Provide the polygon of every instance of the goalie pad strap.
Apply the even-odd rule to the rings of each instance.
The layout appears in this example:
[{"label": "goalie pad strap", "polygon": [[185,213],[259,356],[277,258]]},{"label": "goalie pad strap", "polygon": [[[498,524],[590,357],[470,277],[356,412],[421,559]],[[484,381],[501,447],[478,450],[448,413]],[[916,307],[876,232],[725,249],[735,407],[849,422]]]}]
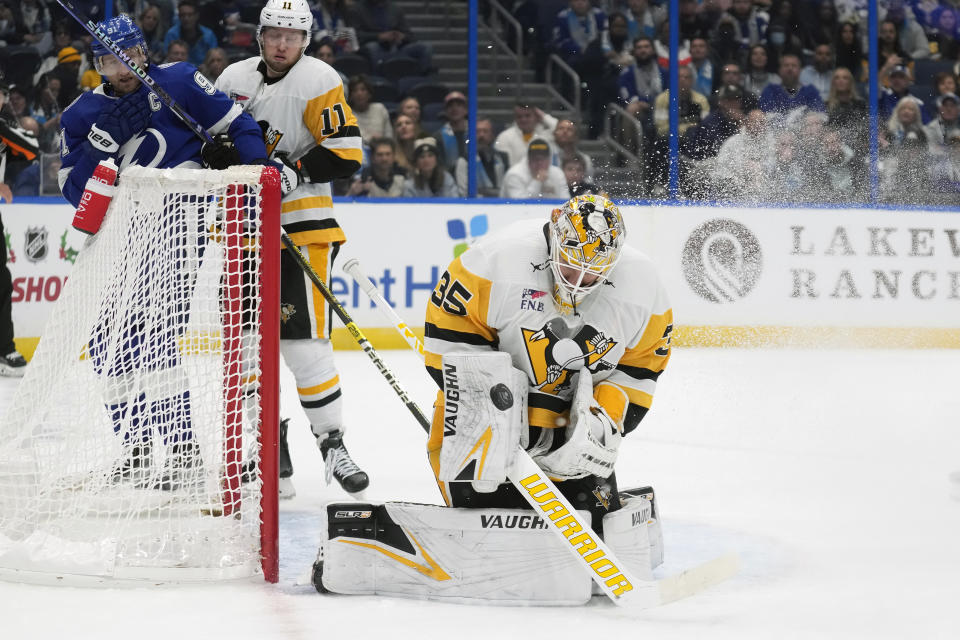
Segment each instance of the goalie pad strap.
[{"label": "goalie pad strap", "polygon": [[591,592],[591,580],[542,518],[530,510],[508,509],[463,509],[417,504],[390,502],[385,504],[355,503],[335,503],[327,506],[322,550],[323,564],[321,580],[325,589],[340,594],[376,594],[458,602],[485,602],[500,604],[574,605],[588,602]]}]

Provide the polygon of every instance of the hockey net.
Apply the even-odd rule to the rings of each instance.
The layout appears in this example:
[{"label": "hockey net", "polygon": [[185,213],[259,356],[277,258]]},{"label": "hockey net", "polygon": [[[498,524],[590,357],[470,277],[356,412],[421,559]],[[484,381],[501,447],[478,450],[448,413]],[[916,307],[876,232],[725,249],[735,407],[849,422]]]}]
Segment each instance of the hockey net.
[{"label": "hockey net", "polygon": [[130,579],[182,582],[231,579],[262,574],[266,580],[277,581],[276,454],[279,256],[279,190],[276,170],[239,166],[225,171],[130,168],[124,170],[101,230],[85,244],[0,427],[0,573],[2,577],[34,581],[53,576],[106,581]]}]

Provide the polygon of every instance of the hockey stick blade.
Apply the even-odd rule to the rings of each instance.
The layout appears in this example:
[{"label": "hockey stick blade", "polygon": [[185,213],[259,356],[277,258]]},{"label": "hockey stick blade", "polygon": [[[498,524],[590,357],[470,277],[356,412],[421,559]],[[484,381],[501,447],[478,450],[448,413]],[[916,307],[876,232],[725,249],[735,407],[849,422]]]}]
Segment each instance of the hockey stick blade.
[{"label": "hockey stick blade", "polygon": [[[619,561],[600,538],[593,539],[588,536],[592,532],[589,522],[582,521],[574,508],[546,476],[525,450],[518,446],[517,461],[509,476],[510,480],[535,511],[542,513],[544,518],[566,543],[566,547],[579,559],[594,581],[614,603],[623,607],[642,609],[656,606],[692,595],[735,574],[739,563],[737,555],[721,557],[662,580],[646,581],[636,580],[618,569]],[[363,272],[356,258],[346,262],[343,268],[359,285],[403,337],[409,346],[423,358],[423,345],[379,292],[375,285]]]}]

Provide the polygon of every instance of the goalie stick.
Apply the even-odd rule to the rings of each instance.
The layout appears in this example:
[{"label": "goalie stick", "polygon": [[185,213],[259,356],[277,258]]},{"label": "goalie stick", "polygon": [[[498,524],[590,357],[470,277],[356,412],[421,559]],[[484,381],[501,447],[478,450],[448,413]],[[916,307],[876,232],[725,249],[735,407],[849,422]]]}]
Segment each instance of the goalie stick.
[{"label": "goalie stick", "polygon": [[[577,548],[579,535],[571,535],[572,526],[580,526],[578,531],[592,533],[589,521],[581,521],[578,513],[526,452],[518,445],[517,463],[508,478],[536,511],[542,513],[551,527],[564,541],[565,545],[580,561],[598,586],[618,605],[637,608],[648,608],[693,595],[736,574],[739,568],[739,558],[736,553],[724,555],[670,577],[658,580],[643,581],[628,577],[629,590],[614,582],[617,577],[606,573],[604,562],[621,567],[611,551],[596,534],[590,539],[597,545],[592,552],[585,554],[583,547]],[[424,359],[423,344],[381,294],[372,280],[364,274],[356,258],[344,262],[343,270],[352,277],[403,337],[409,346]],[[554,512],[559,502],[566,512]],[[579,519],[575,525],[568,517]],[[429,430],[429,425],[420,424]]]}]

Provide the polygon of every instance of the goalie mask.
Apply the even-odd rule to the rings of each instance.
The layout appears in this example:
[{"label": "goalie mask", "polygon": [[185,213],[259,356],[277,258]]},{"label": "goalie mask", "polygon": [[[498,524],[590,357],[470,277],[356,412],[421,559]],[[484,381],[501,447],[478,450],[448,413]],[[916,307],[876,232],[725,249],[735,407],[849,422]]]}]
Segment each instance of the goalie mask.
[{"label": "goalie mask", "polygon": [[568,306],[575,307],[585,296],[606,281],[619,260],[623,246],[625,232],[623,218],[616,205],[606,197],[597,195],[583,195],[571,199],[560,208],[553,211],[549,225],[550,237],[550,263],[554,277],[557,301],[563,309]]},{"label": "goalie mask", "polygon": [[261,57],[264,57],[263,51],[265,34],[264,29],[269,27],[298,30],[304,32],[302,42],[299,46],[301,57],[310,41],[310,34],[314,18],[309,6],[306,0],[268,0],[260,14],[260,20],[257,32],[257,40],[261,50]]},{"label": "goalie mask", "polygon": [[[122,14],[98,24],[97,28],[105,34],[107,38],[125,52],[139,66],[144,67],[147,60],[147,48],[145,39],[140,30],[129,16]],[[105,45],[95,38],[91,45],[94,58],[94,64],[97,71],[103,75],[110,75],[121,68],[122,64]]]}]

